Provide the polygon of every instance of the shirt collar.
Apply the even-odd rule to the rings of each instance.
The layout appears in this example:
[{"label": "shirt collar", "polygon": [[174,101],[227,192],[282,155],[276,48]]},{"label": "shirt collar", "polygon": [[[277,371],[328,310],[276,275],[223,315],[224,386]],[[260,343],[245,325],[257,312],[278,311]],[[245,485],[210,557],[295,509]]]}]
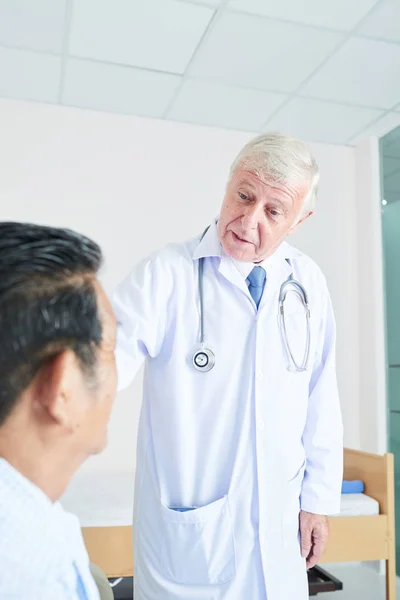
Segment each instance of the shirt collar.
[{"label": "shirt collar", "polygon": [[28,498],[40,512],[50,512],[54,506],[49,497],[38,487],[31,481],[14,468],[9,462],[2,458],[0,458],[0,481],[8,484],[8,487],[18,491],[24,498],[24,502],[26,502]]},{"label": "shirt collar", "polygon": [[246,279],[255,266],[262,266],[267,273],[274,259],[274,255],[259,263],[255,264],[256,263],[240,261],[232,258],[231,259],[237,269],[244,279]]}]

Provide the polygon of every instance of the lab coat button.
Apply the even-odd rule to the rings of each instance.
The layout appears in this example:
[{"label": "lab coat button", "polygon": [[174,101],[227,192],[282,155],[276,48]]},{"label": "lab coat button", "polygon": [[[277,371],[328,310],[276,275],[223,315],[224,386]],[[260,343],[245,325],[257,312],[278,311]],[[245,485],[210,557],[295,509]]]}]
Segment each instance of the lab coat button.
[{"label": "lab coat button", "polygon": [[265,425],[264,421],[260,419],[258,422],[258,428],[259,430],[263,430],[265,426]]},{"label": "lab coat button", "polygon": [[258,380],[262,380],[263,376],[263,372],[262,369],[258,369],[257,371],[257,375],[256,376]]}]

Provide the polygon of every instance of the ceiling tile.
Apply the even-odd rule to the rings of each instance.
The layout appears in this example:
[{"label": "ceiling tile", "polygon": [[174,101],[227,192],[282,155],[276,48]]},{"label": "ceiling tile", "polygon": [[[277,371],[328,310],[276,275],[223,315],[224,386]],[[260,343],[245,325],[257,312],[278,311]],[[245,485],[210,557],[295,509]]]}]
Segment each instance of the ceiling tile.
[{"label": "ceiling tile", "polygon": [[74,4],[72,19],[70,43],[70,54],[110,62],[130,65],[180,74],[184,72],[215,11],[211,8],[195,5],[174,0],[104,0],[80,0]]},{"label": "ceiling tile", "polygon": [[387,0],[380,3],[376,10],[365,20],[358,32],[365,35],[389,40],[400,41],[400,4],[399,0]]},{"label": "ceiling tile", "polygon": [[272,91],[287,92],[296,89],[300,84],[325,58],[342,38],[342,34],[334,33],[298,25],[283,23],[241,14],[228,12],[222,15],[197,53],[190,69],[190,74],[196,77],[234,85],[239,85]]},{"label": "ceiling tile", "polygon": [[62,49],[63,34],[66,0],[0,0],[0,44],[51,52],[60,53]]},{"label": "ceiling tile", "polygon": [[77,59],[69,59],[67,63],[63,97],[63,104],[108,111],[133,114],[154,117],[160,117],[167,107],[181,80],[181,76],[154,72],[123,66],[107,64]]},{"label": "ceiling tile", "polygon": [[280,131],[310,141],[333,143],[346,143],[348,139],[381,113],[371,109],[359,108],[300,98],[294,98],[286,105],[267,123],[266,128]]},{"label": "ceiling tile", "polygon": [[41,54],[18,49],[0,48],[0,96],[22,99],[33,100],[47,102],[57,102],[57,97],[59,88],[61,64],[61,59],[57,56]]},{"label": "ceiling tile", "polygon": [[285,100],[286,96],[282,94],[277,94],[240,88],[207,82],[192,80],[186,80],[168,116],[169,119],[207,125],[251,131],[259,131],[268,116]]},{"label": "ceiling tile", "polygon": [[350,141],[353,145],[360,141],[369,137],[376,137],[380,138],[399,125],[400,125],[400,114],[398,113],[391,112],[386,114],[378,120],[360,132],[354,137]]},{"label": "ceiling tile", "polygon": [[390,108],[400,101],[400,78],[394,75],[400,72],[400,46],[394,44],[362,38],[350,38],[311,79],[301,90],[302,95],[307,95],[320,98],[379,108]]},{"label": "ceiling tile", "polygon": [[238,9],[251,13],[261,15],[272,18],[282,19],[311,25],[343,30],[351,30],[370,9],[375,5],[377,0],[357,0],[357,2],[349,2],[349,0],[337,0],[326,2],[319,0],[281,0],[278,2],[275,0],[229,0],[228,5],[229,8]]}]

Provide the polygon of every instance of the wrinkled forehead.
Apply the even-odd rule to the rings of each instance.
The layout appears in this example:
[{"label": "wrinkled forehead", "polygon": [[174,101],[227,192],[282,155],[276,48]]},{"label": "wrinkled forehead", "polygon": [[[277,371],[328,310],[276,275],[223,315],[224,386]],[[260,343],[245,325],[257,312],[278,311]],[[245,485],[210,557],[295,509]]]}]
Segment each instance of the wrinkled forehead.
[{"label": "wrinkled forehead", "polygon": [[243,169],[237,169],[233,175],[231,182],[235,187],[245,186],[246,188],[251,190],[255,193],[261,194],[272,193],[285,196],[287,194],[291,195],[295,194],[303,197],[307,194],[310,187],[310,182],[306,179],[292,178],[294,179],[278,180],[273,176],[265,173],[261,175],[251,170]]}]

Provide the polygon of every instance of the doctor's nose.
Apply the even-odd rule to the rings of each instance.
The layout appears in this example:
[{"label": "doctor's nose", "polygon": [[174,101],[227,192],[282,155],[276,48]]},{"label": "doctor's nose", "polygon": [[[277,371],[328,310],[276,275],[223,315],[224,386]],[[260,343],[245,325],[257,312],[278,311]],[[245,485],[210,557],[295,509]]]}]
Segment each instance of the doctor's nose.
[{"label": "doctor's nose", "polygon": [[241,220],[243,229],[248,230],[256,229],[260,218],[260,207],[256,205],[251,205],[253,206],[246,207],[246,211]]}]

